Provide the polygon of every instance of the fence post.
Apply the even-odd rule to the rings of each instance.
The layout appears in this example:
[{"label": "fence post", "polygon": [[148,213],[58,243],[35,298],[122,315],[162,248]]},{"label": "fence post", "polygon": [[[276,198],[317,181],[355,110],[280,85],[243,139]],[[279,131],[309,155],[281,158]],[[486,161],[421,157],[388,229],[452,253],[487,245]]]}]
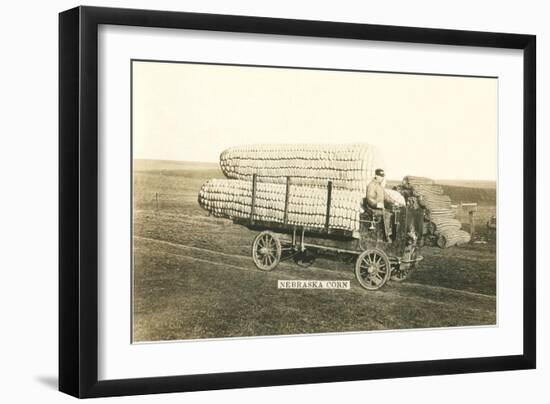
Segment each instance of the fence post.
[{"label": "fence post", "polygon": [[289,202],[290,186],[290,176],[287,176],[286,181],[285,203],[284,208],[284,217],[283,221],[285,225],[287,224],[288,220],[288,206]]},{"label": "fence post", "polygon": [[252,197],[251,204],[250,219],[250,223],[254,225],[254,217],[255,211],[256,197],[257,179],[257,175],[253,173],[252,182]]},{"label": "fence post", "polygon": [[331,203],[332,191],[332,181],[328,181],[327,194],[327,202],[325,226],[327,233],[329,232]]}]

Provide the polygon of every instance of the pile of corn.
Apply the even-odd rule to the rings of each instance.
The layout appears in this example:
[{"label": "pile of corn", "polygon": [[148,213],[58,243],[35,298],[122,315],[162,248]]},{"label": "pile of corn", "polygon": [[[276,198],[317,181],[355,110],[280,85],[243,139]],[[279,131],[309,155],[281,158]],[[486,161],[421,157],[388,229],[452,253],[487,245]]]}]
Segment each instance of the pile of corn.
[{"label": "pile of corn", "polygon": [[[199,205],[217,217],[251,219],[252,199],[252,181],[225,179],[212,179],[203,185],[199,193]],[[296,185],[292,185],[289,195],[287,214],[287,224],[317,228],[324,228],[326,223],[327,199],[327,189]],[[329,223],[329,228],[355,231],[359,230],[360,223],[359,219],[362,195],[354,191],[333,189],[331,196],[331,201]],[[282,184],[262,183],[257,182],[256,193],[252,220],[267,222],[284,223],[286,186]]]},{"label": "pile of corn", "polygon": [[341,145],[304,145],[281,144],[277,145],[252,145],[229,148],[220,154],[220,163],[222,171],[227,178],[245,180],[251,180],[253,174],[257,174],[258,181],[263,182],[284,184],[288,176],[292,177],[293,184],[326,187],[328,181],[332,181],[335,188],[366,192],[366,187],[369,181],[374,175],[376,153],[373,146],[363,144]]},{"label": "pile of corn", "polygon": [[461,222],[455,218],[455,212],[451,208],[451,201],[449,196],[445,195],[442,187],[429,178],[421,177],[408,176],[403,179],[403,183],[402,187],[410,192],[417,199],[419,204],[427,210],[432,232],[436,237],[438,246],[442,248],[463,244],[470,242],[471,236],[465,231],[461,230]]}]

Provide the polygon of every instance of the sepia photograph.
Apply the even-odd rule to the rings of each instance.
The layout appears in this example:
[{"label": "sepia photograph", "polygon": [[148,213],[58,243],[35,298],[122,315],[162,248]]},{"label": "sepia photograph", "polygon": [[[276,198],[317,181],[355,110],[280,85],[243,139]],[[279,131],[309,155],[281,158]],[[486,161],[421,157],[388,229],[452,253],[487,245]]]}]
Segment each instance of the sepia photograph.
[{"label": "sepia photograph", "polygon": [[497,326],[497,196],[498,77],[345,70],[296,67],[216,64],[179,61],[131,60],[132,224],[132,343],[142,343],[229,338],[295,336],[317,334]]}]

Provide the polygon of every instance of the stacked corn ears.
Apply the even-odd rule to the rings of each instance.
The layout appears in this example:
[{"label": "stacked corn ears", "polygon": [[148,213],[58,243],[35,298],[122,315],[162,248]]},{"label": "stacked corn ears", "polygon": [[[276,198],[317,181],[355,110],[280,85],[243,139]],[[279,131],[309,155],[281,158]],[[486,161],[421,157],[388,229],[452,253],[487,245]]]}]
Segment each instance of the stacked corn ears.
[{"label": "stacked corn ears", "polygon": [[[323,229],[326,223],[327,201],[327,189],[292,184],[289,194],[286,224],[285,215],[286,184],[266,183],[257,182],[252,220],[277,223]],[[233,219],[251,219],[252,201],[252,181],[228,179],[212,179],[203,185],[199,193],[199,205],[216,216]],[[331,201],[329,223],[329,228],[353,231],[358,231],[360,226],[360,214],[362,194],[356,191],[333,189],[331,196]]]},{"label": "stacked corn ears", "polygon": [[461,230],[461,222],[455,218],[455,213],[451,208],[451,201],[449,196],[445,195],[442,187],[429,178],[421,177],[408,176],[403,179],[403,187],[411,191],[414,196],[418,199],[419,205],[427,209],[433,233],[436,237],[438,246],[442,248],[463,244],[470,242],[471,237],[469,233]]},{"label": "stacked corn ears", "polygon": [[251,181],[253,175],[257,173],[257,181],[284,185],[287,177],[291,177],[294,184],[302,185],[326,187],[328,181],[332,181],[334,188],[352,190],[365,193],[367,184],[374,175],[377,154],[373,146],[364,144],[342,145],[314,145],[281,144],[277,145],[254,145],[234,147],[223,151],[220,156],[220,163],[222,171],[227,178]]}]

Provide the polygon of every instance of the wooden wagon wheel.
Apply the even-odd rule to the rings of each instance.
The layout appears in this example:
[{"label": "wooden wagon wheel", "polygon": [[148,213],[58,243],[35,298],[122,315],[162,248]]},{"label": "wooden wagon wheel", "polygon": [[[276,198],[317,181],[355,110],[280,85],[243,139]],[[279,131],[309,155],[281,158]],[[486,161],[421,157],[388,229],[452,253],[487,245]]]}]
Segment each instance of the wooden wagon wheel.
[{"label": "wooden wagon wheel", "polygon": [[269,271],[275,268],[280,263],[282,252],[282,248],[280,240],[273,232],[267,231],[262,231],[255,239],[252,246],[252,257],[255,264],[258,268],[265,271]]},{"label": "wooden wagon wheel", "polygon": [[355,275],[361,286],[368,290],[376,290],[382,287],[388,280],[391,274],[391,268],[389,260],[386,254],[380,249],[375,248],[373,249],[368,249],[360,254],[356,262]]}]

